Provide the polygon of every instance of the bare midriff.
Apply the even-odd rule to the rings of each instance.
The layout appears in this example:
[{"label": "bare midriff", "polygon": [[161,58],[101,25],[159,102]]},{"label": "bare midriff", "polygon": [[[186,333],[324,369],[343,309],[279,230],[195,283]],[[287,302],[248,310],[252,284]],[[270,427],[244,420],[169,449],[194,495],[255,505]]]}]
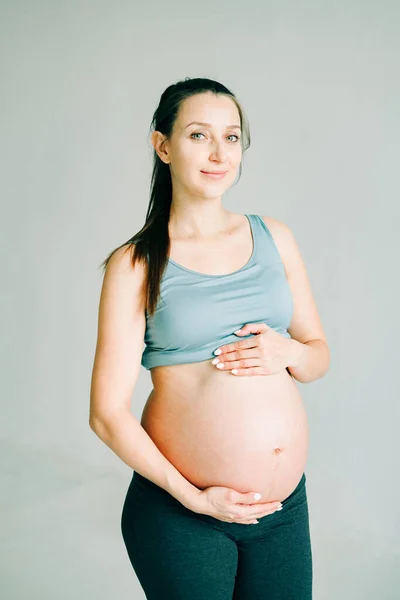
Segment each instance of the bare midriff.
[{"label": "bare midriff", "polygon": [[298,484],[304,471],[308,452],[308,423],[306,411],[295,381],[287,370],[271,375],[256,375],[242,376],[219,370],[211,364],[211,359],[203,362],[154,367],[150,372],[154,388],[148,398],[142,414],[141,424],[162,453],[186,479],[201,490],[211,486],[225,486],[241,492],[257,491],[262,494],[261,502],[286,499]]}]

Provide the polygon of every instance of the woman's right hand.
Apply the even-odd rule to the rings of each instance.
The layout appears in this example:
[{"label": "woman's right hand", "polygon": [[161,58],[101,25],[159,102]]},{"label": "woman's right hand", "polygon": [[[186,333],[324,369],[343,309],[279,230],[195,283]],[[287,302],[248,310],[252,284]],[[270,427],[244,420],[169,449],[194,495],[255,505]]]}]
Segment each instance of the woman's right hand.
[{"label": "woman's right hand", "polygon": [[225,522],[244,524],[258,523],[257,519],[274,512],[279,509],[281,505],[280,501],[262,502],[262,499],[256,500],[254,498],[255,492],[241,493],[229,487],[217,486],[212,486],[200,491],[195,505],[192,509],[195,512],[208,515]]}]

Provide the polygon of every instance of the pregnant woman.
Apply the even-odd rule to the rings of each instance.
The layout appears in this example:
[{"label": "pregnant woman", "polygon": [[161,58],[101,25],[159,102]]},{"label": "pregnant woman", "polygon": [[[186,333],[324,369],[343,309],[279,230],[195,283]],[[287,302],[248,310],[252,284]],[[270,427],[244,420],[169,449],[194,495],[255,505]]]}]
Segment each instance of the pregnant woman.
[{"label": "pregnant woman", "polygon": [[[307,383],[324,376],[329,367],[329,350],[300,253],[289,227],[272,217],[228,212],[222,205],[223,194],[241,172],[242,153],[250,146],[249,128],[239,101],[225,86],[210,79],[185,79],[165,89],[153,118],[154,163],[150,203],[143,228],[107,257],[99,307],[98,336],[91,383],[90,427],[133,471],[122,510],[121,529],[128,557],[148,600],[312,600],[312,560],[305,473],[308,449],[307,416],[296,382]],[[150,370],[153,386],[139,423],[130,412],[130,403],[141,365]]]}]

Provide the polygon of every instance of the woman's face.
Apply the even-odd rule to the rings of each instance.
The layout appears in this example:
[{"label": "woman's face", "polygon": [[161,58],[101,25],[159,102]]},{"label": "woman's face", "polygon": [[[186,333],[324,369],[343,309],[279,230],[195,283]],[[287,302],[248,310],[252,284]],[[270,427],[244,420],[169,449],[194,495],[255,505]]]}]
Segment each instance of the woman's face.
[{"label": "woman's face", "polygon": [[[226,189],[234,183],[242,157],[240,117],[236,104],[227,96],[208,93],[203,93],[187,98],[182,104],[175,123],[171,139],[164,142],[161,155],[162,160],[170,165],[173,189],[182,188],[191,195],[206,197],[220,197]],[[223,178],[215,178],[205,175],[201,171],[227,171]]]}]

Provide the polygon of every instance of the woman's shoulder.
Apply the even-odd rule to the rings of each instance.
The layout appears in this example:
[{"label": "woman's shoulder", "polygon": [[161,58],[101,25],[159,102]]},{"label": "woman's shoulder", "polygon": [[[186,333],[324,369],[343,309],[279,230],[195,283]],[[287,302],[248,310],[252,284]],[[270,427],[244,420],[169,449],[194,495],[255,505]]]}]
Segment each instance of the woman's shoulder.
[{"label": "woman's shoulder", "polygon": [[116,249],[112,254],[107,264],[105,276],[109,279],[116,277],[123,277],[129,280],[134,279],[136,283],[136,285],[140,287],[144,282],[146,275],[146,260],[134,260],[135,243],[128,242]]},{"label": "woman's shoulder", "polygon": [[286,223],[272,216],[260,215],[264,223],[268,229],[278,250],[282,260],[286,266],[288,263],[288,259],[293,252],[294,244],[294,237],[292,231]]},{"label": "woman's shoulder", "polygon": [[284,222],[274,217],[270,216],[263,215],[259,215],[273,236],[273,237],[277,236],[277,237],[282,239],[286,237],[292,233],[288,225]]}]

